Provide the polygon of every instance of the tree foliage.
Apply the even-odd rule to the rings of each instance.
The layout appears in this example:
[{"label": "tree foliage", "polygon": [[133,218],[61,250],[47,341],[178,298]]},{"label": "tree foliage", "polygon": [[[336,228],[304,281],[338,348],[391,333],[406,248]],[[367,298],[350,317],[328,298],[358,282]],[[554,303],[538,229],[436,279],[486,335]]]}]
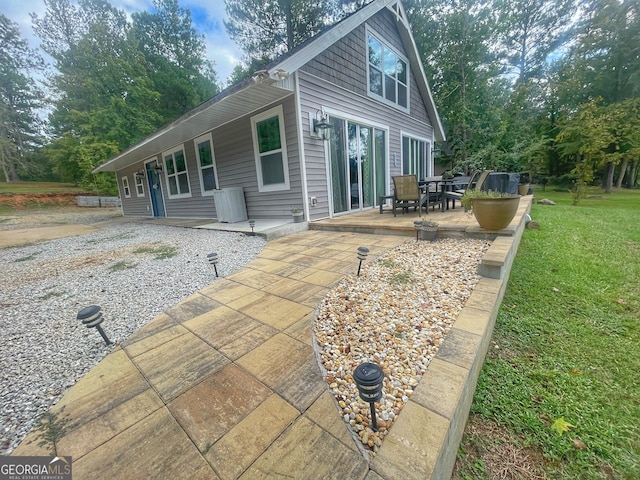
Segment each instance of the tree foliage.
[{"label": "tree foliage", "polygon": [[331,0],[320,0],[313,2],[309,2],[302,0],[225,0],[225,6],[228,18],[224,23],[229,35],[244,51],[247,56],[247,63],[257,60],[261,61],[265,59],[272,60],[278,56],[290,50],[303,41],[316,34],[325,27],[330,19],[330,14],[333,10]]},{"label": "tree foliage", "polygon": [[28,47],[27,41],[21,38],[18,26],[0,12],[0,165],[4,181],[12,181],[37,170],[36,157],[37,148],[41,142],[40,123],[37,111],[44,103],[43,94],[33,78],[33,74],[43,69],[43,62],[39,54]]},{"label": "tree foliage", "polygon": [[179,7],[176,0],[156,0],[154,13],[134,14],[132,25],[123,11],[113,7],[107,0],[79,0],[77,5],[68,0],[45,0],[46,12],[42,18],[33,15],[34,29],[42,41],[42,47],[54,60],[55,73],[51,79],[51,87],[55,96],[54,108],[49,119],[52,140],[46,150],[62,180],[78,182],[87,187],[115,191],[115,177],[104,173],[97,178],[91,173],[94,168],[169,121],[191,109],[217,92],[214,67],[205,58],[204,42],[192,26],[189,11]]}]

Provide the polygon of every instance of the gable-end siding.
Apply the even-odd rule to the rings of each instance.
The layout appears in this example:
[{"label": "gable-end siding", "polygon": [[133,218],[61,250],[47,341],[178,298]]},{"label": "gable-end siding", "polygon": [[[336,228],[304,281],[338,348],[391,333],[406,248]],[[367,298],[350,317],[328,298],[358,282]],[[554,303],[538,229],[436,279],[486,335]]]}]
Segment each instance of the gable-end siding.
[{"label": "gable-end siding", "polygon": [[[366,28],[363,24],[304,65],[301,70],[362,96],[367,96],[367,51]],[[387,9],[383,9],[367,21],[365,24],[381,36],[381,40],[388,44],[406,57],[408,56],[400,35],[394,15]],[[431,123],[424,102],[419,93],[414,68],[410,68],[410,95],[409,112],[411,116],[424,122]]]},{"label": "gable-end siding", "polygon": [[[347,89],[330,83],[323,79],[304,72],[299,72],[299,89],[303,131],[308,194],[318,199],[318,206],[310,208],[310,220],[316,220],[330,216],[328,173],[325,155],[326,144],[310,136],[309,112],[313,116],[323,107],[332,112],[340,112],[340,116],[355,117],[389,127],[387,163],[390,165],[387,192],[391,191],[391,176],[400,174],[402,166],[401,156],[402,152],[401,131],[407,132],[420,137],[432,138],[433,134],[432,126],[401,111],[368,97],[355,94]],[[395,167],[393,161],[394,153],[397,160]]]}]

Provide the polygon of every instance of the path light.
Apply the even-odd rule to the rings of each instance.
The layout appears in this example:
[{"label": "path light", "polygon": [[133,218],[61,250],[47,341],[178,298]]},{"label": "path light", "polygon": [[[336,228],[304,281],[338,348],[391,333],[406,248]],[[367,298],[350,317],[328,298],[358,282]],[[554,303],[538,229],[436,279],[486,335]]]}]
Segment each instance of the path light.
[{"label": "path light", "polygon": [[377,364],[371,363],[364,363],[355,368],[353,375],[354,380],[358,389],[359,395],[362,400],[369,403],[370,407],[372,422],[372,430],[378,432],[374,403],[379,401],[382,397],[382,391],[384,375],[382,370]]},{"label": "path light", "polygon": [[107,337],[105,333],[100,325],[104,320],[102,317],[101,307],[96,305],[91,305],[93,306],[86,307],[79,311],[77,315],[77,319],[82,321],[82,323],[86,325],[87,328],[96,328],[104,340],[107,346],[113,343]]},{"label": "path light", "polygon": [[418,221],[414,221],[414,227],[416,231],[416,241],[419,241],[419,235],[420,231],[422,228],[422,224],[423,224],[422,220],[416,220]]},{"label": "path light", "polygon": [[366,260],[369,250],[367,247],[362,246],[357,248],[357,257],[359,261],[358,271],[357,272],[357,276],[361,275],[360,274],[361,266],[363,261]]},{"label": "path light", "polygon": [[256,221],[252,219],[249,220],[249,225],[251,229],[251,235],[254,236],[255,234],[254,230]]},{"label": "path light", "polygon": [[216,277],[218,277],[217,265],[219,260],[219,258],[217,253],[211,253],[207,255],[210,264],[214,266]]}]

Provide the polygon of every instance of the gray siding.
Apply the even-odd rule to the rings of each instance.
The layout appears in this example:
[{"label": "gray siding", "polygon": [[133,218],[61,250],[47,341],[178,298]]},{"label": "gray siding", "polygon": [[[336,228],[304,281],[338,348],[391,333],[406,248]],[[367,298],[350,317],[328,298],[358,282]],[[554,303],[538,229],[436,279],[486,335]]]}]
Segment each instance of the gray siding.
[{"label": "gray siding", "polygon": [[[366,30],[363,24],[303,66],[301,70],[311,74],[359,95],[367,96],[367,47]],[[383,9],[365,23],[380,35],[382,40],[402,54],[408,57],[397,28],[394,16],[387,9]],[[409,113],[413,117],[431,125],[424,102],[419,93],[415,76],[418,72],[416,66],[411,65],[410,72],[410,96]]]},{"label": "gray siding", "polygon": [[[149,195],[149,190],[146,178],[143,180],[144,192],[144,197],[138,197],[135,182],[135,173],[144,169],[142,161],[117,172],[117,178],[122,204],[123,214],[133,216],[153,216]],[[124,198],[124,191],[122,185],[122,176],[127,176],[131,192],[131,198]]]},{"label": "gray siding", "polygon": [[[291,218],[290,209],[294,205],[303,207],[303,200],[295,105],[295,98],[292,94],[282,102],[284,117],[290,185],[290,190],[271,192],[259,192],[251,130],[251,116],[246,116],[212,131],[214,152],[218,175],[219,188],[243,186],[248,215],[252,218]],[[194,142],[190,140],[182,144],[185,155],[189,178],[191,197],[169,199],[165,176],[161,174],[163,196],[167,217],[216,218],[215,202],[213,196],[203,196],[201,188]],[[143,216],[152,215],[150,199],[148,195],[148,187],[145,178],[145,197],[137,198],[135,192],[134,173],[145,168],[141,161],[132,166],[117,172],[119,185],[122,193],[121,177],[126,174],[129,178],[132,194],[131,198],[122,198],[124,215]],[[252,116],[278,105],[273,103],[258,111],[254,112]],[[197,136],[211,132],[211,130],[203,130]]]},{"label": "gray siding", "polygon": [[[327,184],[327,169],[324,151],[325,146],[322,141],[311,138],[308,111],[313,115],[322,107],[340,112],[347,116],[353,116],[366,119],[376,124],[381,124],[389,127],[388,150],[389,154],[387,160],[390,166],[390,176],[400,174],[402,165],[401,158],[402,149],[401,140],[401,131],[427,138],[432,138],[433,130],[431,126],[399,110],[370,98],[356,95],[344,88],[341,88],[313,75],[300,72],[299,78],[305,160],[309,196],[317,196],[319,205],[310,209],[310,219],[314,220],[330,216],[328,195],[330,188]],[[398,160],[395,168],[393,164],[394,153]],[[387,191],[391,192],[391,181],[390,177]]]}]

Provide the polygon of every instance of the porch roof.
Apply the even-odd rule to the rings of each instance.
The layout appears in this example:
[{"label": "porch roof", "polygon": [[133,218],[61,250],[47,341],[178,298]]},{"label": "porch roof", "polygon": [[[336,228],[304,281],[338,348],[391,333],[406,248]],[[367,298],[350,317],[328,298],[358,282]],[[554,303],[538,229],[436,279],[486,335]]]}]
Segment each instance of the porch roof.
[{"label": "porch roof", "polygon": [[291,90],[278,87],[275,80],[258,76],[254,76],[224,91],[146,137],[95,169],[93,173],[119,170],[141,160],[150,158],[174,146],[195,138],[206,130],[212,130],[272,103],[280,100],[292,94]]}]

